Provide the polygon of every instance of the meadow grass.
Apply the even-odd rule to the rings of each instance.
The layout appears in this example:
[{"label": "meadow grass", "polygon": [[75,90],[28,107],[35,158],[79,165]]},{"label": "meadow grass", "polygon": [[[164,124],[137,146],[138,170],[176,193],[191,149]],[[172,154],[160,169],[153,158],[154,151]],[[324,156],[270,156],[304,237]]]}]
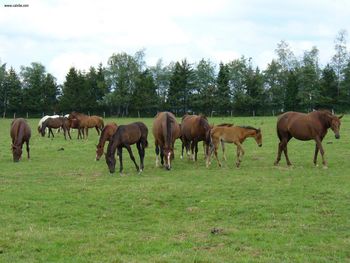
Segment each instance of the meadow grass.
[{"label": "meadow grass", "polygon": [[[233,122],[238,125],[249,125],[262,128],[264,146],[259,148],[253,139],[248,139],[243,145],[246,153],[240,168],[235,167],[236,147],[232,145],[226,145],[228,159],[220,169],[214,159],[209,169],[205,167],[203,151],[200,145],[199,162],[179,158],[181,149],[180,140],[176,144],[176,155],[171,172],[155,166],[154,140],[152,134],[152,119],[142,119],[149,128],[149,146],[146,150],[145,171],[139,176],[125,149],[123,154],[125,176],[110,175],[103,157],[100,162],[93,161],[98,137],[95,130],[91,130],[87,140],[77,140],[75,131],[72,140],[64,140],[63,134],[57,134],[54,139],[39,136],[36,129],[38,119],[28,120],[32,129],[31,150],[31,159],[27,160],[25,151],[20,163],[13,163],[10,148],[11,142],[9,134],[10,120],[0,119],[0,262],[350,262],[350,125],[349,116],[345,116],[342,123],[340,140],[335,140],[333,132],[329,132],[323,143],[330,169],[313,166],[314,142],[301,142],[293,139],[289,145],[289,155],[293,166],[288,168],[283,155],[279,167],[272,166],[276,157],[278,141],[275,130],[276,117],[224,118],[209,118],[210,123]],[[141,119],[112,119],[104,120],[124,124]],[[137,147],[132,146],[134,154],[138,161]]]}]

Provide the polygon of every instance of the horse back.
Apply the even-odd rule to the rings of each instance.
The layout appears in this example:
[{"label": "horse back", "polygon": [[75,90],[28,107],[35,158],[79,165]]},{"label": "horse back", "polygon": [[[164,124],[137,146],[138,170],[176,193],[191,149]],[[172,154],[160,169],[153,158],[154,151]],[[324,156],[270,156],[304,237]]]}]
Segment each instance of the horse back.
[{"label": "horse back", "polygon": [[31,130],[26,120],[22,118],[17,118],[19,119],[14,119],[11,124],[11,128],[10,133],[12,140],[13,144],[23,144],[24,141],[29,141],[29,140],[31,136]]}]

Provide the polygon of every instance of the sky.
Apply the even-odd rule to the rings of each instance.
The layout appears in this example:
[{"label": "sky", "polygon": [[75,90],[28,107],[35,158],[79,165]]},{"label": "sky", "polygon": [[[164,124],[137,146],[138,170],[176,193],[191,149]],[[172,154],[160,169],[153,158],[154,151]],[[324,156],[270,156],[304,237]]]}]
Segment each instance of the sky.
[{"label": "sky", "polygon": [[[33,62],[42,63],[48,72],[55,76],[59,84],[63,83],[69,68],[73,66],[81,70],[88,70],[90,66],[107,65],[108,58],[113,54],[125,52],[131,55],[144,48],[146,64],[153,67],[160,58],[165,65],[173,61],[180,61],[186,58],[189,63],[198,63],[202,58],[208,59],[217,64],[221,62],[227,63],[242,56],[251,57],[254,65],[264,69],[271,60],[276,57],[275,50],[279,42],[283,40],[287,42],[297,57],[301,57],[304,51],[316,46],[319,50],[320,64],[325,66],[334,54],[334,41],[339,31],[344,29],[350,34],[350,1],[346,0],[220,0],[178,0],[174,1],[160,0],[34,0],[0,0],[0,61],[7,64],[7,68],[12,66],[19,72],[21,66],[29,66]],[[26,7],[4,7],[10,4],[29,5]]]}]

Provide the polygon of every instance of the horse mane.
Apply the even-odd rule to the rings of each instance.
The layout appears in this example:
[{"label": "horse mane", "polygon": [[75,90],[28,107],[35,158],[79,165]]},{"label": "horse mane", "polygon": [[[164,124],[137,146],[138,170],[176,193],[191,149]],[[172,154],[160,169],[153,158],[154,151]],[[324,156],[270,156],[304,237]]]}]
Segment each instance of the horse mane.
[{"label": "horse mane", "polygon": [[227,123],[223,123],[216,126],[220,126],[221,128],[221,126],[230,127],[234,126],[234,124]]},{"label": "horse mane", "polygon": [[261,129],[257,129],[251,126],[238,126],[241,128],[255,130],[257,132],[261,131],[259,130]]}]

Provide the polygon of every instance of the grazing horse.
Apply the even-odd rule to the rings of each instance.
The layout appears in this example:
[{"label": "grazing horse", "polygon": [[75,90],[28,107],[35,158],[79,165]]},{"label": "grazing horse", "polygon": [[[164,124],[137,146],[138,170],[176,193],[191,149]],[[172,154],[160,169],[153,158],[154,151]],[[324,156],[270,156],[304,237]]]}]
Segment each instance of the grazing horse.
[{"label": "grazing horse", "polygon": [[50,133],[54,138],[54,135],[52,131],[52,128],[59,129],[57,128],[62,128],[64,132],[64,138],[67,139],[66,136],[67,131],[68,133],[68,135],[71,140],[70,130],[69,129],[70,127],[68,119],[64,117],[59,117],[57,118],[49,118],[44,121],[41,128],[41,134],[44,138],[45,134],[45,129],[47,128],[49,129],[48,136],[50,139]]},{"label": "grazing horse", "polygon": [[110,141],[112,137],[116,131],[118,126],[117,125],[116,123],[108,123],[103,129],[100,136],[98,145],[96,147],[96,161],[98,161],[101,157],[103,153],[104,147],[106,141]]},{"label": "grazing horse", "polygon": [[38,131],[39,135],[41,133],[41,129],[43,122],[49,118],[56,118],[60,117],[59,115],[55,115],[49,116],[51,115],[46,115],[40,119],[38,125]]},{"label": "grazing horse", "polygon": [[[106,160],[110,173],[114,173],[116,161],[115,154],[117,149],[120,163],[120,174],[122,174],[123,167],[122,158],[122,148],[124,147],[128,150],[130,157],[134,163],[137,171],[141,172],[144,168],[144,163],[145,149],[148,145],[147,137],[148,135],[148,129],[144,123],[140,122],[137,122],[126,125],[120,125],[112,137],[107,147]],[[138,151],[140,158],[140,167],[137,165],[130,146],[136,143]]]},{"label": "grazing horse", "polygon": [[[74,119],[78,119],[79,121],[80,130],[82,131],[84,139],[88,137],[88,129],[96,127],[95,128],[98,134],[99,135],[100,135],[100,131],[102,131],[104,124],[102,117],[96,116],[97,115],[90,116],[80,113],[74,111],[68,115],[70,120]],[[85,129],[85,133],[84,131]]]},{"label": "grazing horse", "polygon": [[210,156],[214,150],[215,157],[217,161],[219,166],[221,167],[221,163],[218,158],[217,153],[218,147],[220,142],[221,142],[224,158],[226,160],[224,144],[225,142],[230,143],[234,143],[237,147],[237,155],[236,166],[239,167],[241,162],[242,162],[242,158],[245,152],[242,147],[242,143],[249,137],[253,137],[260,148],[262,145],[262,137],[261,130],[248,126],[236,126],[224,124],[226,125],[222,125],[213,127],[210,133],[211,143],[211,150],[208,156],[207,161],[207,168],[210,163]]},{"label": "grazing horse", "polygon": [[22,154],[22,147],[25,141],[26,145],[27,155],[28,159],[30,158],[30,154],[29,143],[31,135],[31,130],[26,120],[22,118],[17,118],[19,119],[14,119],[11,124],[10,134],[12,139],[12,145],[13,161],[17,163],[20,159]]},{"label": "grazing horse", "polygon": [[287,163],[290,167],[291,163],[288,157],[287,146],[288,142],[293,137],[299,140],[305,141],[310,140],[315,140],[316,143],[313,163],[317,166],[317,156],[319,151],[320,151],[324,168],[327,168],[327,164],[324,155],[324,150],[322,146],[322,141],[330,127],[333,131],[336,139],[340,138],[339,132],[340,128],[342,115],[338,117],[334,115],[330,112],[325,110],[321,110],[317,111],[314,111],[307,114],[296,112],[287,112],[279,116],[277,122],[277,134],[280,141],[278,147],[278,151],[277,158],[274,165],[278,165],[281,158],[281,154],[283,150]]},{"label": "grazing horse", "polygon": [[164,155],[165,157],[165,168],[170,171],[171,167],[171,161],[174,157],[174,144],[176,139],[180,137],[181,133],[179,124],[177,122],[175,117],[172,113],[168,112],[159,112],[155,117],[153,124],[153,135],[155,139],[156,164],[157,168],[159,164],[159,160],[158,156],[160,153],[161,160],[161,164],[164,165]]},{"label": "grazing horse", "polygon": [[[183,144],[187,149],[191,146],[192,159],[197,161],[198,145],[198,141],[203,141],[205,146],[205,156],[207,156],[209,148],[210,140],[210,132],[211,128],[206,117],[202,115],[187,115],[187,114],[183,116],[181,124],[181,133]],[[182,152],[182,158],[183,156],[183,150]]]}]

